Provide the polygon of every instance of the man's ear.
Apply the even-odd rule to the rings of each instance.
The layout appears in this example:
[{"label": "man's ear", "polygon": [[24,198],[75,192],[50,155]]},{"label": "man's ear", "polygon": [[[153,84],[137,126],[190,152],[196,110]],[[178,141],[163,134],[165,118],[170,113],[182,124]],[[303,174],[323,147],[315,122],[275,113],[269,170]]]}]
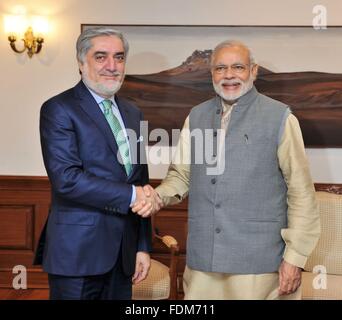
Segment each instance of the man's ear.
[{"label": "man's ear", "polygon": [[78,61],[79,72],[81,75],[84,67],[84,63],[83,63],[80,61]]},{"label": "man's ear", "polygon": [[257,77],[259,65],[255,64],[252,66],[252,72],[251,70],[253,78],[256,79]]}]

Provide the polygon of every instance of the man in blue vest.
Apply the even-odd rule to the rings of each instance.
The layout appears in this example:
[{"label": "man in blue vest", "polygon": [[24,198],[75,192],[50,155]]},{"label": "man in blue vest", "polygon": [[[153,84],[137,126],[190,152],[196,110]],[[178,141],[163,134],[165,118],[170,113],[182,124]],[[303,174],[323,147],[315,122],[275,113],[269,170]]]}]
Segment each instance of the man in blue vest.
[{"label": "man in blue vest", "polygon": [[[313,184],[311,179],[299,123],[287,105],[258,93],[253,84],[256,78],[258,67],[250,50],[242,43],[235,41],[226,41],[219,44],[213,51],[211,62],[212,81],[217,96],[193,108],[185,121],[174,159],[165,178],[155,192],[146,187],[156,200],[159,196],[164,205],[176,204],[189,195],[187,254],[183,285],[186,299],[300,299],[301,271],[318,240],[320,233],[320,225]],[[150,206],[137,203],[132,210],[143,216],[149,216]],[[206,132],[211,132],[212,147],[198,145],[198,141],[208,141],[208,139],[195,139],[198,134],[205,136]],[[208,159],[208,151],[212,160],[203,163],[196,159]],[[219,171],[210,171],[215,163]]]}]

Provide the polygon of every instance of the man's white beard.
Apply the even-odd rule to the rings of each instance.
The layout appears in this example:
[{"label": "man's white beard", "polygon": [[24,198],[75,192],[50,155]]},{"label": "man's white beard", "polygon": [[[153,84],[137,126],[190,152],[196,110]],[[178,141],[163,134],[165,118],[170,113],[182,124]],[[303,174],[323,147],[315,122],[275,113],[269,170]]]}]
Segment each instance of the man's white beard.
[{"label": "man's white beard", "polygon": [[94,82],[84,75],[82,79],[87,86],[88,87],[98,94],[102,96],[112,96],[116,94],[118,92],[122,85],[124,78],[121,79],[121,81],[115,81],[110,85],[105,85],[101,83],[96,83]]},{"label": "man's white beard", "polygon": [[[232,80],[223,79],[218,83],[220,84],[215,84],[213,81],[213,86],[216,93],[224,100],[230,102],[237,100],[239,98],[249,91],[253,86],[254,81],[253,76],[250,76],[248,80],[245,82],[241,81],[243,80],[236,79]],[[224,83],[230,84],[237,83],[241,84],[241,88],[240,88],[239,92],[230,94],[225,93],[223,88],[222,87],[223,82]]]}]

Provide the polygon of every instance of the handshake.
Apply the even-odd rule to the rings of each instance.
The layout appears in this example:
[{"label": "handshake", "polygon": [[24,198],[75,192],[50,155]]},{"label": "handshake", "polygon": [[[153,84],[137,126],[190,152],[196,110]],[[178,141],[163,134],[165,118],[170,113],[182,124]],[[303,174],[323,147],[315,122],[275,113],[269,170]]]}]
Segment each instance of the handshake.
[{"label": "handshake", "polygon": [[136,200],[131,206],[132,211],[137,214],[144,218],[146,218],[157,212],[164,206],[163,202],[156,191],[149,185],[145,185],[144,187],[136,186]]}]

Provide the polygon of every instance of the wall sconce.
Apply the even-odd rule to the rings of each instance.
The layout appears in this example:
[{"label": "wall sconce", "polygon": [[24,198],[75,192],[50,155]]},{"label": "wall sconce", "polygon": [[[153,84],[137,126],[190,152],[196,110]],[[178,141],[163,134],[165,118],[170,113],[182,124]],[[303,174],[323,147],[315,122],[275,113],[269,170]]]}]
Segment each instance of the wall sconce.
[{"label": "wall sconce", "polygon": [[[11,48],[17,53],[23,53],[26,49],[28,55],[30,58],[41,51],[44,40],[43,36],[48,30],[48,23],[46,18],[34,16],[29,18],[23,15],[11,15],[5,16],[5,31],[8,35],[8,39],[10,43]],[[24,46],[22,49],[18,49],[16,45],[16,40],[21,37],[24,44]],[[36,36],[34,35],[34,31],[38,35]]]}]

